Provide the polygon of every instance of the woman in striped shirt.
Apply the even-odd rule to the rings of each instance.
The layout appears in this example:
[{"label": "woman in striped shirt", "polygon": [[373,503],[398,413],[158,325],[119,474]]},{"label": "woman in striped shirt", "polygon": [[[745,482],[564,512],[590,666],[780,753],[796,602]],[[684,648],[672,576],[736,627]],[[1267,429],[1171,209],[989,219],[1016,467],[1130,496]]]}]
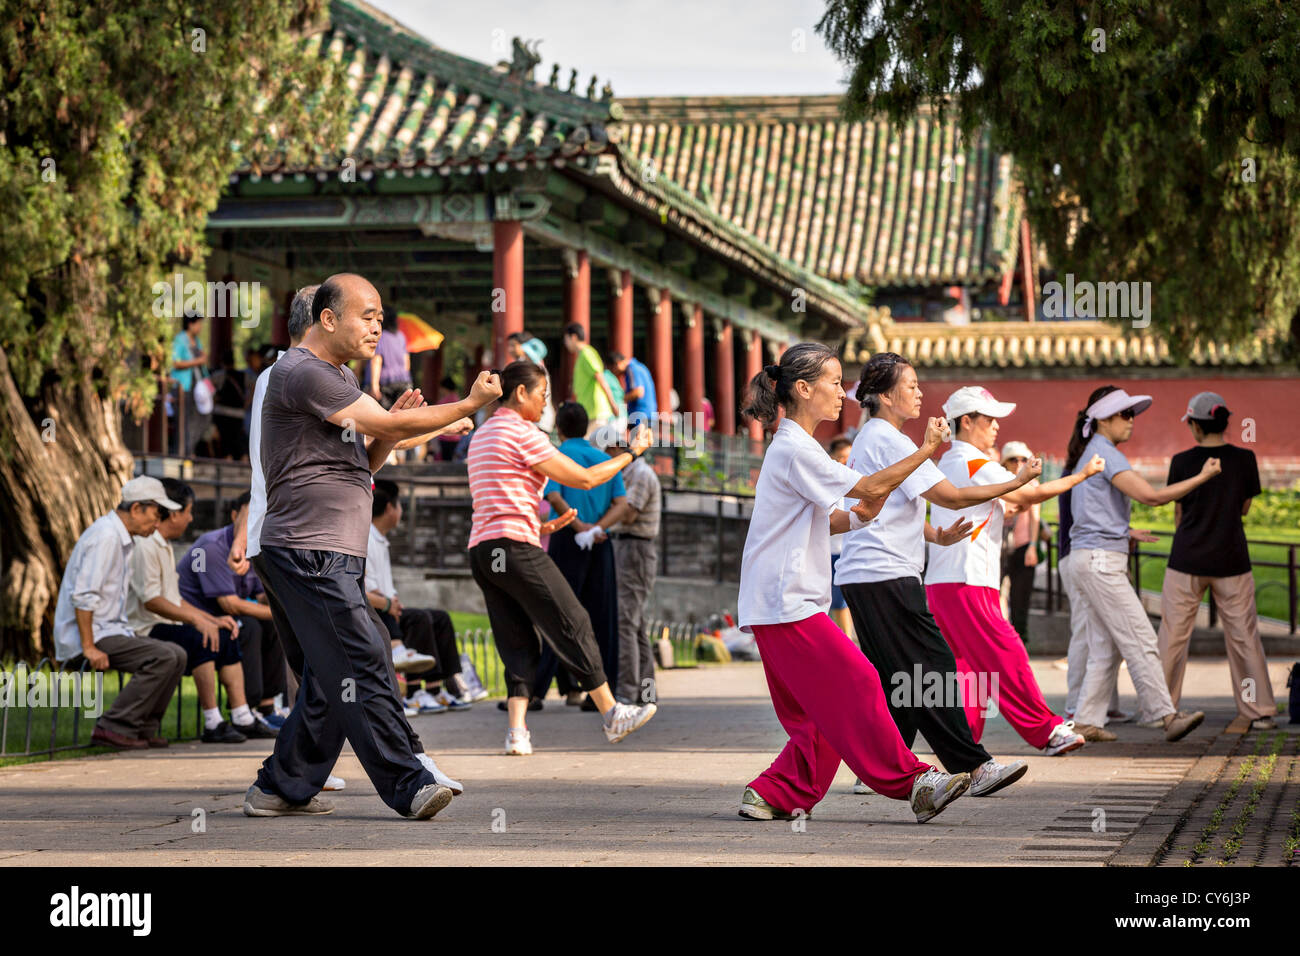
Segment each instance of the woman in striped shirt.
[{"label": "woman in striped shirt", "polygon": [[653,702],[640,707],[616,703],[609,688],[589,617],[558,568],[541,548],[538,539],[570,523],[577,514],[573,509],[543,525],[536,506],[548,478],[572,488],[589,489],[609,481],[650,446],[650,431],[642,426],[632,440],[632,450],[585,469],[557,450],[535,425],[546,407],[546,373],[530,361],[514,361],[502,371],[502,401],[496,413],[475,432],[467,458],[473,514],[469,544],[471,571],[484,597],[497,648],[506,668],[508,685],[506,754],[525,755],[533,751],[525,720],[529,695],[540,655],[538,633],[591,698],[602,715],[607,740],[615,743],[647,722],[657,710]]}]

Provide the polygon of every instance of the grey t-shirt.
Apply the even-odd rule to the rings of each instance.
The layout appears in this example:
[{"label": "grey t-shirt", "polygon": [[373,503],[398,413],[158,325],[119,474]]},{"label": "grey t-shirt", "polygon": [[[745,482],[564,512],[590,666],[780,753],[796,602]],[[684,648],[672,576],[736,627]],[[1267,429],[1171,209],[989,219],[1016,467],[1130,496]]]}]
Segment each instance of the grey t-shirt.
[{"label": "grey t-shirt", "polygon": [[352,372],[319,359],[306,348],[292,348],[276,362],[276,375],[270,376],[262,410],[260,450],[267,495],[267,509],[261,532],[261,546],[333,551],[365,558],[372,506],[372,479],[363,434],[329,423],[326,418],[356,401],[362,394]]},{"label": "grey t-shirt", "polygon": [[1087,549],[1128,552],[1131,499],[1111,483],[1115,476],[1132,468],[1126,457],[1111,441],[1098,434],[1094,434],[1079,458],[1074,473],[1081,471],[1094,454],[1102,456],[1105,461],[1105,470],[1086,479],[1071,490],[1070,510],[1072,518],[1070,546],[1071,553]]}]

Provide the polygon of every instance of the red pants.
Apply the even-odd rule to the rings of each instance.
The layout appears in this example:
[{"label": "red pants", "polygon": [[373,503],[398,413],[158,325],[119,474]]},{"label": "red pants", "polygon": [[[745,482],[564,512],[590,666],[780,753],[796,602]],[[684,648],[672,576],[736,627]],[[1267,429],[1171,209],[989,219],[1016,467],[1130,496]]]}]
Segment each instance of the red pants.
[{"label": "red pants", "polygon": [[749,785],[769,804],[781,811],[810,810],[826,795],[842,760],[879,794],[899,799],[909,798],[915,776],[929,768],[906,747],[889,712],[879,676],[857,645],[822,612],[798,622],[752,626],[777,715],[791,739],[771,766]]},{"label": "red pants", "polygon": [[965,696],[964,707],[975,740],[980,741],[984,724],[987,698],[992,696],[999,711],[1028,744],[1039,749],[1045,747],[1054,727],[1064,722],[1046,704],[1031,668],[1025,646],[1015,630],[1002,615],[999,592],[995,588],[953,583],[926,586],[928,605],[956,660],[958,673],[971,675],[966,685],[979,692]]}]

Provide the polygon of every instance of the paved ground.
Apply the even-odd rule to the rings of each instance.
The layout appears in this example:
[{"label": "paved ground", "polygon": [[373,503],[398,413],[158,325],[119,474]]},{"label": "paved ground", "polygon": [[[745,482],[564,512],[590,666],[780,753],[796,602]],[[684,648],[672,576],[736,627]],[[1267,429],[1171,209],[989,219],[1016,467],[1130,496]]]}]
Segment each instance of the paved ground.
[{"label": "paved ground", "polygon": [[[619,746],[605,744],[596,717],[550,699],[544,712],[529,716],[538,752],[529,759],[501,756],[504,718],[490,702],[468,712],[416,718],[416,727],[444,770],[466,782],[467,792],[431,822],[401,820],[380,802],[350,752],[339,761],[349,789],[333,796],[337,812],[322,818],[247,819],[238,808],[266,748],[188,744],[141,755],[111,755],[0,769],[0,864],[25,865],[342,864],[769,864],[850,863],[939,865],[971,863],[1049,865],[1148,864],[1206,782],[1188,776],[1212,747],[1232,747],[1236,738],[1215,743],[1232,717],[1226,662],[1193,660],[1184,701],[1212,712],[1205,725],[1185,741],[1169,746],[1159,732],[1125,725],[1116,744],[1093,745],[1063,758],[1045,758],[1028,748],[1000,717],[990,723],[985,742],[996,756],[1026,758],[1031,768],[1024,781],[989,799],[961,799],[935,821],[919,827],[903,802],[851,795],[852,774],[843,766],[831,793],[805,824],[743,822],[735,813],[744,784],[767,764],[784,741],[758,664],[737,664],[663,673],[660,714]],[[1034,664],[1050,704],[1061,705],[1066,675],[1044,659]],[[1274,688],[1283,693],[1283,661],[1273,666]],[[1133,691],[1125,674],[1120,685],[1131,708]]]}]

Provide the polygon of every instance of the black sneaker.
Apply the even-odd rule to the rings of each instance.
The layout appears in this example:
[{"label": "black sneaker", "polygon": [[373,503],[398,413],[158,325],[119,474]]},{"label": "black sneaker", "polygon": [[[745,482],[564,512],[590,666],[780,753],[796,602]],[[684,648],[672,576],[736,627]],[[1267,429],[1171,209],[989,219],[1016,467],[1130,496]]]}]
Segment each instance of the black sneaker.
[{"label": "black sneaker", "polygon": [[260,738],[265,739],[273,739],[278,736],[278,730],[261,720],[255,720],[251,723],[246,725],[242,724],[234,724],[234,729],[248,739]]},{"label": "black sneaker", "polygon": [[243,743],[248,739],[244,734],[237,730],[227,721],[222,721],[217,727],[205,730],[201,738],[202,743]]}]

